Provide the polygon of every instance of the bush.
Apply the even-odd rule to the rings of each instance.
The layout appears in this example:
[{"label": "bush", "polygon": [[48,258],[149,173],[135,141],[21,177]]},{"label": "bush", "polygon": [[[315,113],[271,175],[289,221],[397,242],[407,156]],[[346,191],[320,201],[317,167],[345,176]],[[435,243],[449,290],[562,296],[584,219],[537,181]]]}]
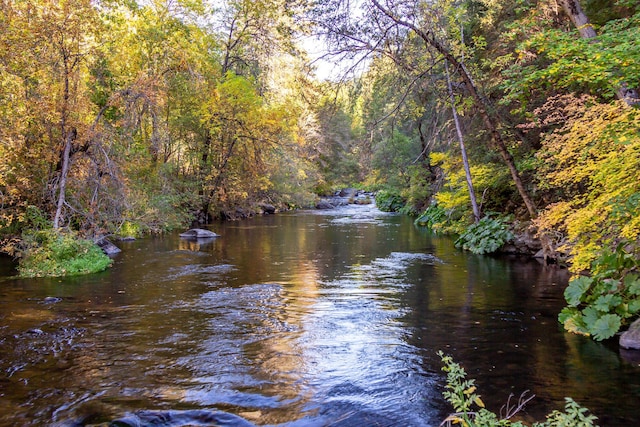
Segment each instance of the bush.
[{"label": "bush", "polygon": [[579,275],[573,278],[570,282],[564,293],[568,306],[563,309],[559,316],[559,320],[568,331],[591,336],[598,341],[612,337],[618,332],[621,326],[640,313],[640,258],[630,250],[624,249],[633,247],[628,244],[621,243],[614,251],[606,250],[592,264],[592,276]]},{"label": "bush", "polygon": [[423,226],[435,232],[438,232],[442,224],[446,223],[447,219],[447,214],[444,208],[439,205],[435,203],[429,206],[415,221],[415,225]]},{"label": "bush", "polygon": [[508,222],[503,218],[492,218],[487,215],[478,222],[473,224],[466,229],[455,242],[456,247],[471,251],[476,254],[480,254],[493,253],[507,242],[513,239],[513,235],[509,229]]},{"label": "bush", "polygon": [[387,212],[397,212],[404,207],[406,202],[404,198],[400,195],[392,191],[388,190],[380,190],[376,195],[376,204],[378,208],[382,211]]},{"label": "bush", "polygon": [[[507,412],[502,419],[497,414],[486,409],[480,397],[476,392],[475,380],[466,378],[466,371],[449,356],[444,355],[441,351],[437,353],[444,364],[442,370],[447,373],[447,384],[443,396],[453,407],[455,412],[447,417],[440,425],[445,426],[460,425],[468,427],[526,427],[523,422],[509,420],[524,408],[525,404],[532,400],[534,396],[525,397],[526,393],[522,394],[516,406],[506,403]],[[570,398],[565,398],[565,412],[555,410],[547,416],[545,422],[535,423],[531,427],[593,427],[596,417],[587,413],[587,409],[582,407]]]},{"label": "bush", "polygon": [[111,259],[105,255],[97,245],[90,241],[78,238],[74,233],[62,233],[52,229],[34,231],[23,232],[22,247],[22,255],[18,268],[20,276],[27,277],[62,276],[85,274],[102,271],[111,265]]}]

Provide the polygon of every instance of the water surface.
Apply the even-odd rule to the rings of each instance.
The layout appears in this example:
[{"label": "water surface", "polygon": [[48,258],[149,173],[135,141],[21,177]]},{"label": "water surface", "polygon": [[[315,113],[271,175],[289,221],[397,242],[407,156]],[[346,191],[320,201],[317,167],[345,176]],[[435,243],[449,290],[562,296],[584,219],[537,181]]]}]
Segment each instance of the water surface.
[{"label": "water surface", "polygon": [[[380,212],[370,206],[352,206],[331,211],[296,212],[215,225],[216,240],[186,240],[174,235],[123,242],[113,268],[101,274],[73,278],[25,280],[7,277],[0,281],[0,425],[99,425],[119,418],[163,425],[204,425],[209,416],[221,425],[243,425],[243,419],[256,425],[301,426],[437,426],[451,410],[441,396],[445,381],[437,351],[443,350],[465,366],[490,409],[498,411],[511,393],[518,395],[527,389],[537,396],[522,414],[529,421],[563,406],[566,395],[594,411],[603,426],[640,425],[640,365],[621,357],[615,342],[601,344],[562,331],[556,320],[567,278],[566,271],[521,259],[476,256],[455,250],[450,238],[434,236],[413,226],[410,218]],[[6,262],[0,266],[2,275],[12,275]]]}]

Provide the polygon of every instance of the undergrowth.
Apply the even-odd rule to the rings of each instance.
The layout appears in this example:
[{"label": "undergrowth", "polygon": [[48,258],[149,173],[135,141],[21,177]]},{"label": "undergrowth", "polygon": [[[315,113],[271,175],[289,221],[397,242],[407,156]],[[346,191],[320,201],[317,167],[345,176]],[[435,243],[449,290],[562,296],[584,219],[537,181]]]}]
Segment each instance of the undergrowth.
[{"label": "undergrowth", "polygon": [[[523,393],[517,403],[511,404],[511,398],[503,408],[500,415],[486,409],[477,391],[474,379],[467,379],[465,370],[449,356],[440,351],[438,353],[444,365],[441,369],[447,373],[447,379],[446,390],[442,393],[446,400],[452,405],[455,412],[449,415],[440,425],[450,427],[454,425],[459,425],[465,427],[524,427],[529,426],[521,421],[511,421],[523,407],[535,397],[534,395],[527,396]],[[548,414],[545,421],[532,423],[531,427],[591,427],[595,426],[596,417],[587,413],[587,409],[582,407],[572,399],[566,397],[564,411],[555,410]]]},{"label": "undergrowth", "polygon": [[69,232],[63,233],[50,228],[42,230],[28,231],[23,233],[21,245],[21,258],[17,269],[21,277],[33,277],[62,276],[86,274],[102,271],[109,267],[112,261],[96,244],[88,240],[81,239],[73,233]]},{"label": "undergrowth", "polygon": [[509,224],[507,220],[503,218],[493,218],[487,215],[478,222],[471,225],[463,232],[455,242],[455,246],[476,254],[482,254],[493,253],[507,242],[513,239],[513,235],[509,229]]},{"label": "undergrowth", "polygon": [[613,337],[622,327],[640,314],[640,259],[637,255],[637,249],[633,251],[633,245],[626,243],[620,243],[614,251],[605,249],[597,259],[592,262],[591,275],[577,275],[572,278],[564,293],[567,305],[559,315],[559,320],[568,331],[589,336],[598,341]]}]

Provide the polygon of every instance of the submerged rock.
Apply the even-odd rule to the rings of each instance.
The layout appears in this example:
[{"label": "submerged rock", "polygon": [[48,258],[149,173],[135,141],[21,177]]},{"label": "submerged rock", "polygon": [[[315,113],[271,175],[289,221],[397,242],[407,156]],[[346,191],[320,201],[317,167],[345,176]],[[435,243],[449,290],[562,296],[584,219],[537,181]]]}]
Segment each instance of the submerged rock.
[{"label": "submerged rock", "polygon": [[219,237],[219,235],[214,232],[208,230],[196,228],[188,230],[185,232],[180,234],[180,237],[185,238],[210,238]]},{"label": "submerged rock", "polygon": [[240,417],[230,413],[219,411],[197,410],[182,410],[154,411],[138,411],[125,417],[113,421],[108,425],[111,427],[131,427],[154,426],[185,426],[208,425],[242,427],[254,427],[253,424]]},{"label": "submerged rock", "polygon": [[629,349],[640,350],[640,319],[639,319],[632,323],[628,330],[623,333],[620,337],[620,346],[624,348]]},{"label": "submerged rock", "polygon": [[102,237],[100,240],[96,241],[96,243],[103,251],[106,255],[114,255],[121,252],[121,250],[114,244],[106,238]]}]

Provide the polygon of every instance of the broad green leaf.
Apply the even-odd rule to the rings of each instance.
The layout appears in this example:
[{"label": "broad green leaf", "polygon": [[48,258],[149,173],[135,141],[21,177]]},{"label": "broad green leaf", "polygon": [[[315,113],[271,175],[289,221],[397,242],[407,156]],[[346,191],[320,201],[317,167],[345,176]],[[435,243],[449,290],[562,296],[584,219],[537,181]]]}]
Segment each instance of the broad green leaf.
[{"label": "broad green leaf", "polygon": [[576,307],[582,302],[582,298],[593,282],[592,278],[585,276],[580,276],[572,280],[571,280],[568,286],[565,290],[564,295],[567,302],[570,307]]},{"label": "broad green leaf", "polygon": [[590,306],[582,310],[582,318],[587,329],[592,330],[595,324],[600,318],[603,314],[594,308]]},{"label": "broad green leaf", "polygon": [[635,299],[631,301],[630,301],[628,305],[628,314],[633,315],[639,312],[640,312],[640,299]]},{"label": "broad green leaf", "polygon": [[620,328],[621,324],[621,320],[619,316],[614,314],[606,314],[596,321],[590,331],[593,336],[594,340],[600,341],[611,337],[617,333]]},{"label": "broad green leaf", "polygon": [[636,274],[629,274],[625,277],[624,282],[625,288],[627,288],[629,293],[633,295],[637,295],[640,296],[640,280]]},{"label": "broad green leaf", "polygon": [[608,294],[599,296],[593,304],[594,308],[602,312],[607,312],[614,308],[622,303],[622,298],[618,295]]}]

